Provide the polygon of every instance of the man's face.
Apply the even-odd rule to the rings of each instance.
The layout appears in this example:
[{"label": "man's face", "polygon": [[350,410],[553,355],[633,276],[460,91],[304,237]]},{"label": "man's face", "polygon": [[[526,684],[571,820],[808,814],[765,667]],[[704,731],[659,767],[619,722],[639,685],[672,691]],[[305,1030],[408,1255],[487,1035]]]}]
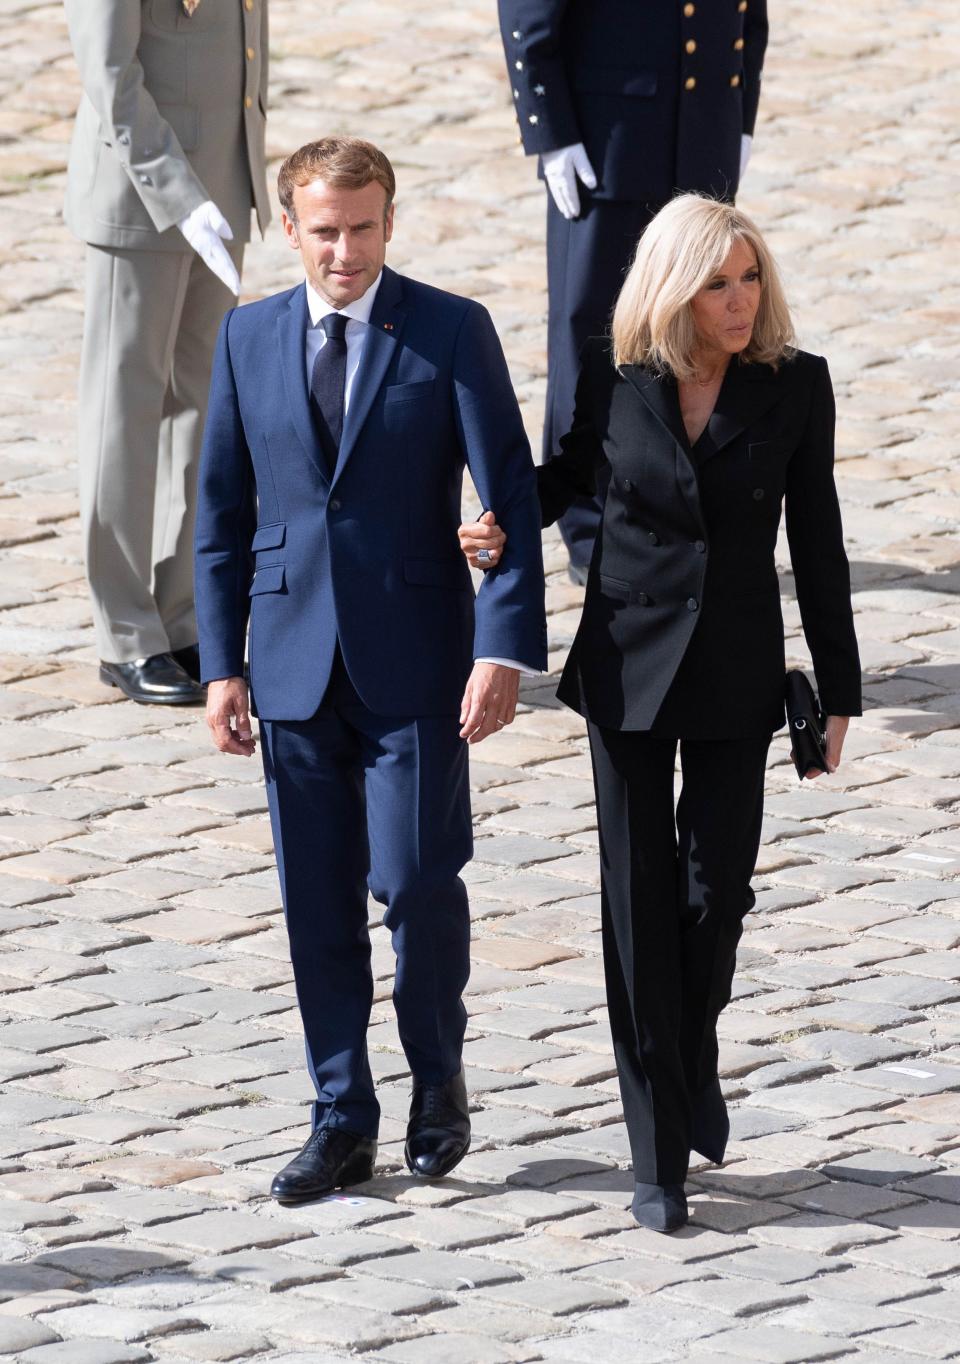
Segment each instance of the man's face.
[{"label": "man's face", "polygon": [[295,188],[293,195],[294,218],[283,212],[282,223],[289,245],[300,253],[307,279],[316,292],[333,307],[339,309],[360,298],[375,281],[384,264],[387,243],[392,237],[394,206],[385,211],[386,191],[378,182],[372,182],[360,189],[337,188],[318,178],[308,185]]}]

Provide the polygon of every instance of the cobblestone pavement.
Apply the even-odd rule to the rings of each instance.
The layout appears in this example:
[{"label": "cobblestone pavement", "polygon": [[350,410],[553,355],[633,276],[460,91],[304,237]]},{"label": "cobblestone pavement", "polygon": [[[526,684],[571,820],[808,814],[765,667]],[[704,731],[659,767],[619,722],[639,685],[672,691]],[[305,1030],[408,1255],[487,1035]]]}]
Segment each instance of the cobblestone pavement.
[{"label": "cobblestone pavement", "polygon": [[[198,713],[134,707],[101,688],[78,553],[73,401],[81,320],[81,251],[59,222],[65,149],[78,91],[59,4],[0,0],[0,247],[2,500],[0,504],[0,937],[3,1033],[0,1049],[0,1356],[40,1364],[268,1360],[275,1364],[322,1364],[354,1354],[386,1364],[715,1360],[931,1360],[960,1356],[960,546],[958,262],[951,212],[960,184],[946,160],[956,137],[958,22],[951,0],[852,0],[835,10],[807,0],[777,0],[755,155],[743,197],[780,251],[807,347],[828,353],[839,391],[841,478],[869,700],[840,776],[798,789],[779,739],[772,752],[756,911],[747,923],[735,1000],[722,1019],[722,1071],[735,1127],[727,1165],[692,1170],[693,1226],[670,1239],[636,1229],[625,1211],[631,1179],[602,999],[595,828],[583,727],[542,684],[528,687],[518,723],[480,749],[474,768],[478,855],[469,873],[475,922],[467,1059],[476,1145],[453,1179],[416,1186],[403,1173],[401,1147],[408,1083],[390,1004],[391,951],[383,928],[373,930],[377,1001],[370,1040],[385,1113],[379,1177],[350,1196],[283,1211],[265,1199],[269,1175],[302,1140],[308,1092],[258,768],[213,753]],[[490,0],[273,1],[272,155],[330,128],[364,132],[390,149],[402,182],[394,264],[486,302],[500,327],[534,437],[544,388],[543,195],[516,146]],[[553,536],[547,540],[553,673],[573,634],[579,606]],[[247,289],[266,293],[295,280],[294,262],[275,229],[248,254]],[[801,656],[796,608],[784,577],[791,652]]]}]

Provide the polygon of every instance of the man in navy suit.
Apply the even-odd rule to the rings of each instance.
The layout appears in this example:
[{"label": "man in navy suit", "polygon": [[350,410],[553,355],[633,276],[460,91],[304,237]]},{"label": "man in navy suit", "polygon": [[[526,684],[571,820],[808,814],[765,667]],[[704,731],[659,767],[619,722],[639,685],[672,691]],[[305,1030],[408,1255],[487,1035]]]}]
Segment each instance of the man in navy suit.
[{"label": "man in navy suit", "polygon": [[[542,456],[550,460],[571,425],[580,351],[587,337],[604,334],[639,236],[654,215],[677,192],[694,191],[732,200],[749,156],[759,102],[761,72],[767,39],[767,0],[498,0],[501,33],[523,150],[539,156],[541,173],[547,184],[548,376]],[[572,580],[584,583],[599,523],[600,502],[579,497],[558,522],[570,556]]]},{"label": "man in navy suit", "polygon": [[[243,663],[248,614],[251,690],[261,725],[267,791],[310,1073],[316,1088],[313,1131],[302,1151],[273,1181],[273,1197],[293,1204],[371,1176],[380,1114],[365,1046],[373,989],[367,921],[367,889],[383,905],[397,959],[394,999],[400,1035],[414,1081],[405,1157],[413,1172],[435,1178],[453,1169],[469,1147],[470,1127],[461,1056],[466,1017],[461,996],[469,974],[469,915],[461,870],[472,854],[467,748],[513,720],[520,672],[546,668],[546,632],[538,504],[532,459],[499,341],[484,308],[399,275],[383,264],[393,227],[394,173],[387,158],[368,142],[330,137],[300,149],[284,163],[278,180],[285,234],[302,259],[306,284],[227,313],[218,340],[201,467],[196,548],[196,588],[203,681],[208,683],[208,721],[221,751],[249,755],[254,749]],[[476,600],[456,539],[465,462],[484,506],[495,507],[510,543],[484,580]]]}]

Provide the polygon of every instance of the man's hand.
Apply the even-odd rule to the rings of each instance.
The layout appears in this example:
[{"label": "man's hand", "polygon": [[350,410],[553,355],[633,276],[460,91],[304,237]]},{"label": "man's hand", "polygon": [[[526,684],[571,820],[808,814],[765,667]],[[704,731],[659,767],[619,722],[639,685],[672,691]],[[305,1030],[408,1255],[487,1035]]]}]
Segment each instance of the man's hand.
[{"label": "man's hand", "polygon": [[207,691],[206,717],[215,745],[220,751],[250,757],[255,752],[256,744],[252,734],[249,712],[249,694],[247,685],[242,676],[210,681]]},{"label": "man's hand", "polygon": [[545,179],[558,210],[566,219],[576,219],[580,213],[580,197],[577,182],[578,178],[590,190],[596,189],[596,176],[584,147],[581,143],[542,153],[541,160]]},{"label": "man's hand", "polygon": [[[462,524],[459,528],[458,535],[461,550],[472,568],[487,569],[499,562],[507,537],[497,524],[495,516],[491,510],[483,513],[478,522]],[[478,558],[478,554],[486,550],[486,557],[482,559]]]},{"label": "man's hand", "polygon": [[519,673],[517,669],[493,664],[476,662],[466,686],[461,708],[460,717],[461,724],[460,737],[472,744],[478,743],[491,734],[511,723],[515,717],[519,686]]},{"label": "man's hand", "polygon": [[233,240],[232,230],[215,204],[209,200],[201,204],[178,223],[178,227],[189,243],[210,269],[236,297],[240,291],[240,279],[234,263],[223,245],[223,240]]},{"label": "man's hand", "polygon": [[741,149],[740,158],[739,179],[742,180],[745,175],[751,154],[753,139],[752,135],[743,134],[741,138]]},{"label": "man's hand", "polygon": [[[825,754],[828,772],[833,773],[839,769],[843,745],[849,724],[849,717],[829,716],[826,723],[826,733]],[[822,775],[822,771],[811,769],[806,775],[805,779],[813,780]]]}]

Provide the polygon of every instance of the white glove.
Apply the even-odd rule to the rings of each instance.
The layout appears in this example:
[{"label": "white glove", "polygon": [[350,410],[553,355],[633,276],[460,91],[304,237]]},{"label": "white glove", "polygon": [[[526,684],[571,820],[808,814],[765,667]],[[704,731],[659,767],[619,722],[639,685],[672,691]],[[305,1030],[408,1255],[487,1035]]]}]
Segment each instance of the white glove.
[{"label": "white glove", "polygon": [[741,180],[743,179],[750,159],[752,147],[753,139],[752,135],[743,134],[741,140],[740,165],[739,175]]},{"label": "white glove", "polygon": [[596,188],[596,177],[583,145],[579,143],[540,154],[545,179],[558,210],[567,219],[578,218],[580,211],[580,199],[577,181],[578,177],[587,188],[592,190]]},{"label": "white glove", "polygon": [[222,241],[233,239],[233,233],[229,225],[213,201],[207,199],[179,222],[178,227],[190,245],[204,261],[209,268],[234,295],[238,296],[240,291],[240,279],[236,268]]}]

